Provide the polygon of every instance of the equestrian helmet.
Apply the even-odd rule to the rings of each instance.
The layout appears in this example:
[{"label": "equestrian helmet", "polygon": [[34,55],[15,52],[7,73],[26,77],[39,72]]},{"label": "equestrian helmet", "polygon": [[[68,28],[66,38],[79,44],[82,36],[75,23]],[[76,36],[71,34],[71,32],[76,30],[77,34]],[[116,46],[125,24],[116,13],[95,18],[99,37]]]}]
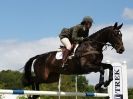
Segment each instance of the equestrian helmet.
[{"label": "equestrian helmet", "polygon": [[92,17],[88,16],[85,16],[82,21],[81,23],[88,22],[93,23],[93,21]]}]

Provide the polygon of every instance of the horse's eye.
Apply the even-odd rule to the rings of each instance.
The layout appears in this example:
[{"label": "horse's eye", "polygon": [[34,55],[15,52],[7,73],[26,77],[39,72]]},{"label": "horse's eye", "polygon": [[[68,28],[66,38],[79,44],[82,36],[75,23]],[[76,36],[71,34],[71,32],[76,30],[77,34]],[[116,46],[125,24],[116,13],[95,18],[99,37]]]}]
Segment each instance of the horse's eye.
[{"label": "horse's eye", "polygon": [[119,31],[117,35],[122,36],[122,33]]},{"label": "horse's eye", "polygon": [[119,32],[119,35],[122,36],[122,34],[123,33]]},{"label": "horse's eye", "polygon": [[119,32],[118,31],[114,34],[119,35]]},{"label": "horse's eye", "polygon": [[114,34],[116,35],[114,36],[122,36],[121,32],[117,30],[116,30]]}]

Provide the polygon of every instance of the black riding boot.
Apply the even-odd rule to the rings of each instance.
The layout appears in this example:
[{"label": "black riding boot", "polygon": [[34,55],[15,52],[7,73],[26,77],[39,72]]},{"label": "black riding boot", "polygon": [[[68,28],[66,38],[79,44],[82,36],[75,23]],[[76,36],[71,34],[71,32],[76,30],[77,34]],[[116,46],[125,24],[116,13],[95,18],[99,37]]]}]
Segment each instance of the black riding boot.
[{"label": "black riding boot", "polygon": [[71,51],[67,49],[66,48],[63,54],[63,56],[62,63],[63,63],[62,67],[64,67],[65,64],[69,55]]}]

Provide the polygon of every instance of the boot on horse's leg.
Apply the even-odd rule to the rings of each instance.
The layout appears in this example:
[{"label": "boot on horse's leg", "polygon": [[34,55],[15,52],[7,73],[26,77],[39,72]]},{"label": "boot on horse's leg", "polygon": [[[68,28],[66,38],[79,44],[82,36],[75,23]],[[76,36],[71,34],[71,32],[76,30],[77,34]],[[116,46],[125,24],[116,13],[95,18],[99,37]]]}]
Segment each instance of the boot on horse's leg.
[{"label": "boot on horse's leg", "polygon": [[62,64],[63,62],[62,66],[63,68],[65,64],[69,55],[71,51],[67,49],[65,49],[64,53],[63,51],[63,55]]}]

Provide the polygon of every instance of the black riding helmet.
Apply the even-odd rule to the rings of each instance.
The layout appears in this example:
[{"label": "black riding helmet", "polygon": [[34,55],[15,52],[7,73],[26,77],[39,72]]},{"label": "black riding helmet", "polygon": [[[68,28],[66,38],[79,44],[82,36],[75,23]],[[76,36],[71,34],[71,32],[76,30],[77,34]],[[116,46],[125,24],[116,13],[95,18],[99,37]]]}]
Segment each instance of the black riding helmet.
[{"label": "black riding helmet", "polygon": [[89,16],[85,16],[82,21],[81,23],[82,25],[86,23],[87,22],[91,23],[92,24],[93,23],[93,19]]}]

